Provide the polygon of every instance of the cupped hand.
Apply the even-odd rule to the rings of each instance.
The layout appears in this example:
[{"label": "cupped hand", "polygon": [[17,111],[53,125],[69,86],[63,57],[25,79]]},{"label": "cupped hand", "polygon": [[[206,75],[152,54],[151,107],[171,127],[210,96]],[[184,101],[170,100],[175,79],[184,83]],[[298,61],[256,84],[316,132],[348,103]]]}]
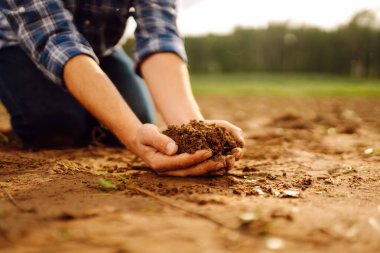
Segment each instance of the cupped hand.
[{"label": "cupped hand", "polygon": [[[204,122],[207,124],[214,124],[220,127],[222,127],[229,131],[238,143],[240,144],[241,148],[243,148],[245,144],[245,142],[243,134],[243,130],[240,128],[225,120],[205,120]],[[241,158],[240,156],[239,159]]]},{"label": "cupped hand", "polygon": [[176,155],[178,147],[174,141],[169,137],[161,133],[156,125],[148,124],[143,124],[138,130],[136,134],[133,146],[131,147],[132,151],[136,154],[156,172],[161,175],[182,176],[194,176],[201,175],[220,170],[226,166],[226,162],[223,160],[218,161],[206,160],[212,156],[211,150],[200,150],[192,154],[185,153]]},{"label": "cupped hand", "polygon": [[[232,150],[231,155],[217,157],[219,159],[209,159],[212,155],[211,150],[200,150],[192,154],[185,153],[176,155],[178,147],[174,141],[169,137],[161,133],[155,125],[149,124],[143,124],[137,132],[132,151],[135,153],[156,172],[161,175],[165,175],[183,177],[188,176],[211,175],[223,175],[234,166],[235,161],[239,160],[243,154],[243,148],[236,148]],[[226,128],[235,138],[240,145],[242,147],[244,146],[244,140],[242,130],[239,128],[226,121],[220,120],[207,120],[206,124],[214,124]]]},{"label": "cupped hand", "polygon": [[207,124],[214,124],[218,126],[223,127],[232,134],[236,141],[241,147],[237,148],[235,148],[230,152],[233,154],[222,157],[225,159],[226,166],[225,169],[223,169],[208,173],[211,175],[223,175],[225,174],[234,167],[235,162],[239,160],[243,157],[243,149],[245,145],[244,135],[243,134],[243,130],[240,128],[227,121],[223,120],[205,120],[206,125]]}]

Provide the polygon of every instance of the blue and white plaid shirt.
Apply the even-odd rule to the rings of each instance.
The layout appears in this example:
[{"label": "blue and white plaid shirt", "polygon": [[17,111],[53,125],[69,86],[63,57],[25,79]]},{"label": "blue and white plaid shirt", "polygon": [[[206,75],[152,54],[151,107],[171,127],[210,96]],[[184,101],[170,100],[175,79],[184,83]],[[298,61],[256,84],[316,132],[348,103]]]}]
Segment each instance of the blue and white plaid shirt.
[{"label": "blue and white plaid shirt", "polygon": [[145,58],[151,54],[158,52],[174,52],[185,61],[187,60],[183,42],[178,33],[176,22],[177,13],[176,8],[176,0],[86,0],[0,0],[0,49],[14,45],[20,45],[33,61],[43,72],[47,76],[56,83],[63,84],[62,75],[64,64],[72,57],[79,54],[87,54],[97,61],[99,57],[107,55],[119,42],[124,33],[129,12],[132,7],[136,10],[134,16],[138,27],[135,32],[136,46],[134,53],[137,69]]}]

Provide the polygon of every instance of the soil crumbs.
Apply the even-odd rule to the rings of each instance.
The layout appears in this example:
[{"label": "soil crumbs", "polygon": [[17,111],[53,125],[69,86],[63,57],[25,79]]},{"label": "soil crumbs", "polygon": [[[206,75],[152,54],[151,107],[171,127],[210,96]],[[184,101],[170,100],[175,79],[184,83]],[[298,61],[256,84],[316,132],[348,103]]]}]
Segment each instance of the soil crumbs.
[{"label": "soil crumbs", "polygon": [[213,153],[213,157],[225,155],[232,155],[231,151],[235,148],[243,146],[236,142],[232,135],[223,127],[219,127],[214,124],[209,125],[202,121],[192,120],[190,123],[179,126],[172,125],[168,127],[169,128],[162,133],[170,137],[177,143],[178,147],[177,154],[186,153],[192,154],[199,150],[211,150]]},{"label": "soil crumbs", "polygon": [[[222,177],[183,178],[161,177],[150,171],[145,165],[124,149],[93,147],[78,149],[32,151],[17,149],[7,137],[1,135],[0,154],[0,252],[179,252],[243,252],[380,252],[380,100],[376,98],[320,98],[300,97],[296,99],[286,98],[242,97],[233,96],[225,97],[198,97],[206,118],[227,119],[245,129],[246,139],[245,158],[237,163],[234,169]],[[6,115],[0,110],[0,119],[7,119]]]}]

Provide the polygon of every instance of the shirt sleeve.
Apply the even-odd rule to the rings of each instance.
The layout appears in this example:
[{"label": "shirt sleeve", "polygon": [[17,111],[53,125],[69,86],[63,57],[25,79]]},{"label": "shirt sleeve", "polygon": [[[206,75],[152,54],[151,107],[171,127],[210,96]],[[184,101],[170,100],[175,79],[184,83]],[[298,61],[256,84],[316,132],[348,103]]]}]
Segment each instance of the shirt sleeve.
[{"label": "shirt sleeve", "polygon": [[12,29],[16,34],[19,40],[20,45],[36,65],[44,74],[54,82],[58,84],[63,84],[63,68],[66,62],[75,55],[82,54],[88,55],[98,62],[98,60],[89,43],[77,30],[72,21],[72,16],[69,11],[64,8],[61,0],[0,0],[0,10],[6,17]]},{"label": "shirt sleeve", "polygon": [[142,62],[150,55],[159,52],[171,52],[175,53],[187,63],[187,56],[185,50],[183,41],[179,34],[177,26],[177,15],[176,0],[140,0],[135,2],[135,18],[137,25],[136,32],[135,30],[136,46],[134,52],[134,56],[136,63],[136,72],[140,75],[140,67]]}]

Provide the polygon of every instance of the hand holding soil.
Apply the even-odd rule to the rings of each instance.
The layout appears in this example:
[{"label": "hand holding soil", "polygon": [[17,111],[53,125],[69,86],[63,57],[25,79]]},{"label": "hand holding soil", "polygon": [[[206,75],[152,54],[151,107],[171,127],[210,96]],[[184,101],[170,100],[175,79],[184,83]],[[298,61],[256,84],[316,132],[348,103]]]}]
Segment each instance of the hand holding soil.
[{"label": "hand holding soil", "polygon": [[[227,171],[233,167],[235,160],[241,159],[242,153],[242,148],[244,145],[244,140],[240,129],[225,121],[206,121],[207,124],[193,121],[187,125],[177,126],[170,126],[168,130],[173,134],[173,136],[168,136],[160,132],[156,126],[151,124],[143,124],[137,133],[135,142],[132,150],[135,154],[139,155],[142,160],[155,171],[162,175],[178,176],[182,177],[187,176],[195,176],[207,174],[218,175],[223,175]],[[176,131],[183,128],[185,131],[189,130],[190,142],[186,138],[182,141],[174,135]],[[196,136],[197,142],[194,142],[193,134],[198,137],[201,136],[200,140],[204,142],[200,145]],[[190,145],[191,150],[185,150],[183,146],[184,141]]]},{"label": "hand holding soil", "polygon": [[[224,164],[223,168],[218,170],[213,171],[208,174],[219,175],[223,175],[232,168],[236,160],[240,159],[242,155],[242,148],[244,145],[244,140],[242,136],[242,132],[240,129],[225,121],[208,121],[208,122],[192,120],[189,124],[184,124],[180,126],[171,125],[163,133],[175,141],[178,146],[177,154],[181,154],[185,153],[192,154],[201,150],[210,150],[213,155],[201,164]],[[187,171],[171,171],[164,174],[178,176]]]}]

